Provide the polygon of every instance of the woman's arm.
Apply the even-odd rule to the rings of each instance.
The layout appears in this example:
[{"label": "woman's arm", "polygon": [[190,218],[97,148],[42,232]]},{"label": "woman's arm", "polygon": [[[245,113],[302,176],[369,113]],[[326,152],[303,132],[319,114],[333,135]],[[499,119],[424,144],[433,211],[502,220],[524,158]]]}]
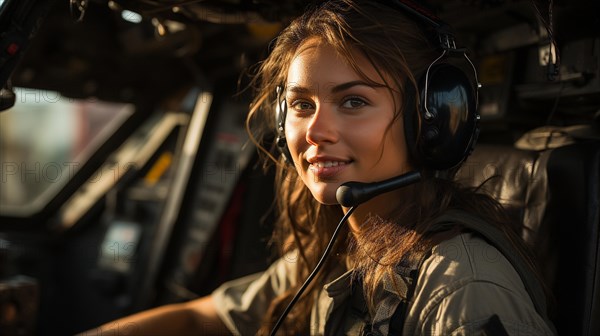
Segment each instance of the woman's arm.
[{"label": "woman's arm", "polygon": [[148,335],[229,335],[230,333],[222,321],[217,314],[214,301],[211,296],[206,296],[195,300],[183,303],[166,305],[148,310],[107,323],[97,328],[85,332],[79,335],[113,335],[117,336]]},{"label": "woman's arm", "polygon": [[290,253],[272,264],[266,271],[250,275],[224,283],[209,296],[183,303],[167,305],[145,311],[110,322],[81,334],[87,336],[99,336],[112,335],[116,336],[135,335],[231,335],[230,331],[217,312],[217,304],[221,313],[224,317],[229,319],[228,324],[236,334],[249,335],[255,334],[260,327],[262,319],[272,300],[290,287],[290,281],[295,275],[295,255]]}]

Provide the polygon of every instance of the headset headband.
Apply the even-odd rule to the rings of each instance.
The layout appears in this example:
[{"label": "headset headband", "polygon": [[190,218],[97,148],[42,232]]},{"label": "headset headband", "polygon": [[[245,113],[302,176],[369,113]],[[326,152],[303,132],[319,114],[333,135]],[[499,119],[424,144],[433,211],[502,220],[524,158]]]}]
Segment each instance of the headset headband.
[{"label": "headset headband", "polygon": [[[391,0],[390,2],[400,8],[402,12],[412,15],[416,19],[425,24],[425,25],[434,29],[438,36],[439,47],[444,50],[457,50],[454,35],[449,25],[442,20],[436,15],[434,13],[423,6],[411,0]],[[464,52],[464,49],[459,51]]]}]

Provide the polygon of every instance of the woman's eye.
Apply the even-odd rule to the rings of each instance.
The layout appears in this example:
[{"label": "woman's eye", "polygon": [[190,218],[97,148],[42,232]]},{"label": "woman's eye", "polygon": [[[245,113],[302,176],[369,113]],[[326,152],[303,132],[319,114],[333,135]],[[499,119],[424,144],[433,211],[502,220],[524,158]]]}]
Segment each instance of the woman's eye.
[{"label": "woman's eye", "polygon": [[352,109],[361,107],[366,105],[366,103],[363,99],[355,97],[352,97],[347,99],[343,102],[342,107]]},{"label": "woman's eye", "polygon": [[289,106],[292,108],[296,110],[302,110],[300,111],[307,110],[308,110],[312,108],[312,104],[309,103],[305,101],[295,101]]}]

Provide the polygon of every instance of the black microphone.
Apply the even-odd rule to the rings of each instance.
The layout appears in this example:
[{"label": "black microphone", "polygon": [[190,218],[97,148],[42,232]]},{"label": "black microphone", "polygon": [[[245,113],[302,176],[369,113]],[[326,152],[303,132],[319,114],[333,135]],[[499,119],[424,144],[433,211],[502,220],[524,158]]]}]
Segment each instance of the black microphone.
[{"label": "black microphone", "polygon": [[418,182],[422,175],[417,171],[412,171],[399,176],[382,181],[369,183],[355,182],[347,182],[338,187],[336,194],[336,198],[340,205],[347,207],[352,207],[360,204],[378,195]]}]

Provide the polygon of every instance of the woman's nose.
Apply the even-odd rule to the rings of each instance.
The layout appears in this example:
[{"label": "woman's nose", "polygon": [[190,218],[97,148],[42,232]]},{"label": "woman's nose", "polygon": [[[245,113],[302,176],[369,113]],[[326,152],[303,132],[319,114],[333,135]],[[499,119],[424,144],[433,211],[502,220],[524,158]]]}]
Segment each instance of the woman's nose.
[{"label": "woman's nose", "polygon": [[326,104],[323,104],[318,106],[309,123],[306,134],[306,141],[312,145],[319,145],[325,143],[333,143],[337,142],[339,134],[338,133],[338,127],[335,116],[334,109]]}]

